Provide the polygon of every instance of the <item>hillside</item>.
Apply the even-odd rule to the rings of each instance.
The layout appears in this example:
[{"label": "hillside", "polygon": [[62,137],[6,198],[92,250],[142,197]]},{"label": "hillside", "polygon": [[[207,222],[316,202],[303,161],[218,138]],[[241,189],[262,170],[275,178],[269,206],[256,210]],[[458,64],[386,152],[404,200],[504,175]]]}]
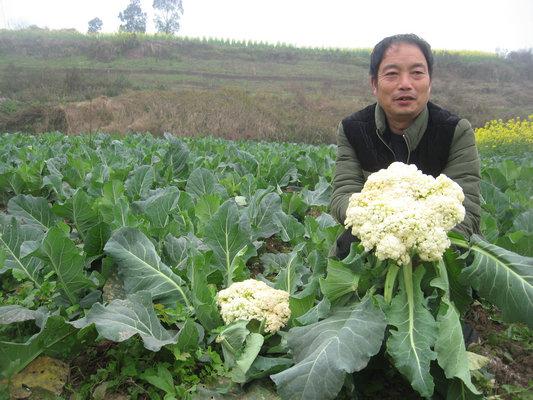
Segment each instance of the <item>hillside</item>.
[{"label": "hillside", "polygon": [[[120,133],[147,131],[157,134],[167,131],[180,135],[212,135],[230,138],[268,138],[274,140],[318,142],[333,142],[336,125],[341,118],[373,101],[368,82],[368,62],[370,50],[302,49],[284,45],[275,46],[258,43],[236,42],[122,34],[89,36],[70,31],[36,30],[0,31],[0,131],[25,131],[34,132],[58,130],[70,133],[103,131]],[[505,58],[486,53],[437,51],[432,94],[433,101],[467,118],[477,127],[492,119],[506,119],[517,116],[525,117],[533,111],[533,60],[531,52],[514,53]]]}]

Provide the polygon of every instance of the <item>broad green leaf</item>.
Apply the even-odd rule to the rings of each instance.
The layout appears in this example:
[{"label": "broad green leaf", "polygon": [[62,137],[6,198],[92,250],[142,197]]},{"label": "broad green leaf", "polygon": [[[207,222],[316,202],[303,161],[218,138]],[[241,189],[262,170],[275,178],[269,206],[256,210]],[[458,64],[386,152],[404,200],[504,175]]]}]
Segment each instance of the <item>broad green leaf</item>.
[{"label": "broad green leaf", "polygon": [[[11,269],[13,274],[19,279],[30,279],[39,288],[41,284],[41,280],[38,276],[43,264],[42,261],[35,257],[23,257],[20,252],[22,244],[27,241],[38,241],[44,236],[43,231],[32,225],[19,225],[15,218],[10,218],[0,215],[0,250],[3,250],[5,259],[4,261],[5,269]],[[0,267],[0,274],[4,269]]]},{"label": "broad green leaf", "polygon": [[124,198],[125,194],[124,186],[123,182],[116,180],[112,180],[112,181],[105,183],[103,187],[102,199],[102,203],[107,206],[111,206],[119,201],[119,199]]},{"label": "broad green leaf", "polygon": [[140,375],[140,377],[159,389],[163,390],[167,395],[171,395],[173,399],[177,394],[176,389],[174,385],[173,377],[171,373],[166,366],[161,363],[157,363],[157,372],[152,369],[147,371]]},{"label": "broad green leaf", "polygon": [[3,306],[0,306],[0,325],[3,325],[30,320],[34,320],[36,317],[35,311],[26,308],[19,305],[7,305]]},{"label": "broad green leaf", "polygon": [[289,331],[288,342],[293,354],[295,365],[285,371],[271,376],[277,387],[279,394],[285,399],[319,400],[332,399],[338,394],[344,382],[345,374],[360,370],[366,367],[371,357],[378,353],[381,346],[386,326],[385,316],[373,303],[372,298],[368,296],[360,303],[350,308],[338,310],[329,317],[315,324],[293,328]]},{"label": "broad green leaf", "polygon": [[281,204],[281,198],[277,193],[269,192],[265,189],[263,190],[258,190],[250,200],[250,204],[247,210],[251,225],[254,239],[261,238],[267,238],[279,232],[280,230],[279,226],[275,223],[273,216],[278,213],[282,213]]},{"label": "broad green leaf", "polygon": [[491,167],[493,168],[484,168],[482,172],[482,176],[484,181],[488,182],[495,186],[504,193],[506,191],[509,185],[507,180],[503,173],[497,168]]},{"label": "broad green leaf", "polygon": [[196,323],[192,320],[188,319],[183,325],[179,331],[177,337],[176,347],[182,352],[187,352],[196,350],[198,348],[198,344],[200,340],[200,335]]},{"label": "broad green leaf", "polygon": [[[220,196],[216,194],[207,194],[198,198],[198,199],[194,208],[196,218],[198,218],[200,225],[199,231],[204,231],[200,228],[207,227],[203,229],[209,229],[208,221],[210,220],[219,208],[222,202],[222,200]],[[201,235],[201,233],[198,234]]]},{"label": "broad green leaf", "polygon": [[125,183],[125,188],[128,195],[130,199],[137,199],[144,198],[153,184],[155,180],[155,171],[153,167],[149,165],[141,165],[133,170],[130,174],[128,178]]},{"label": "broad green leaf", "polygon": [[324,297],[319,303],[310,309],[304,314],[300,316],[295,318],[296,322],[301,325],[310,325],[316,323],[321,319],[325,317],[329,314],[331,308],[331,304],[327,297]]},{"label": "broad green leaf", "polygon": [[119,266],[119,274],[124,281],[126,293],[135,293],[142,290],[148,290],[151,294],[153,299],[163,303],[171,303],[177,301],[184,303],[187,307],[191,306],[188,296],[188,291],[181,278],[162,262],[152,242],[139,230],[132,228],[121,228],[115,232],[105,246],[104,251],[112,257]]},{"label": "broad green leaf", "polygon": [[497,219],[491,215],[487,213],[482,213],[481,218],[480,228],[483,235],[489,242],[495,242],[500,235]]},{"label": "broad green leaf", "polygon": [[307,261],[312,271],[313,276],[321,277],[326,274],[327,264],[327,255],[316,249],[313,249],[307,257]]},{"label": "broad green leaf", "polygon": [[298,286],[302,284],[303,267],[303,262],[298,253],[301,251],[305,244],[301,243],[295,247],[291,253],[281,253],[277,255],[282,261],[279,272],[276,278],[275,285],[276,289],[287,291],[291,294],[295,293]]},{"label": "broad green leaf", "polygon": [[131,294],[124,300],[114,300],[106,306],[99,303],[94,304],[85,317],[72,323],[76,328],[82,328],[94,323],[97,330],[100,335],[105,338],[117,342],[121,342],[137,334],[142,338],[145,348],[152,351],[159,351],[163,345],[176,343],[177,338],[175,333],[165,330],[159,321],[152,304],[152,298],[149,291],[142,290],[141,291]]},{"label": "broad green leaf", "polygon": [[498,246],[522,256],[529,257],[533,257],[533,233],[527,233],[521,230],[520,231],[512,232],[498,238],[494,244]]},{"label": "broad green leaf", "polygon": [[517,231],[521,230],[533,234],[533,210],[529,210],[524,212],[517,216],[513,222],[513,229]]},{"label": "broad green leaf", "polygon": [[116,228],[124,227],[128,226],[132,227],[137,225],[137,221],[133,215],[128,202],[124,194],[124,188],[122,182],[114,180],[103,185],[103,195],[97,202],[97,208],[105,222]]},{"label": "broad green leaf", "polygon": [[256,250],[252,243],[250,223],[245,213],[241,216],[233,198],[225,202],[217,211],[213,217],[209,222],[210,229],[206,232],[205,241],[213,251],[216,259],[224,275],[226,287],[230,286],[234,279],[235,259],[239,253],[244,263],[252,255],[248,249]]},{"label": "broad green leaf", "polygon": [[218,307],[216,303],[216,288],[212,285],[208,285],[207,279],[208,271],[209,255],[212,255],[212,251],[207,253],[199,253],[194,256],[188,266],[188,274],[191,285],[192,296],[192,300],[195,310],[196,317],[205,329],[210,330],[222,325],[223,323],[218,311]]},{"label": "broad green leaf", "polygon": [[327,274],[326,278],[320,278],[320,287],[323,294],[327,297],[330,302],[333,302],[346,294],[351,293],[356,291],[358,287],[360,276],[356,274],[353,268],[339,261],[332,259],[328,259]]},{"label": "broad green leaf", "polygon": [[409,381],[414,389],[424,397],[430,397],[434,390],[434,383],[430,371],[430,364],[432,360],[436,359],[437,355],[432,349],[437,336],[437,325],[432,315],[426,308],[425,301],[419,284],[425,272],[423,268],[417,268],[414,274],[410,274],[413,267],[409,266],[402,266],[399,276],[399,282],[400,292],[394,297],[388,314],[389,324],[397,328],[390,331],[391,335],[387,341],[387,351],[391,356],[396,367]]},{"label": "broad green leaf", "polygon": [[310,216],[306,216],[304,221],[305,229],[305,236],[311,239],[311,243],[319,244],[323,247],[323,251],[329,251],[336,241],[338,237],[343,231],[343,226],[334,221],[332,217],[328,214],[323,213],[317,219]]},{"label": "broad green leaf", "polygon": [[241,320],[237,320],[228,325],[226,325],[216,338],[216,342],[220,343],[222,348],[224,358],[224,362],[227,368],[232,368],[236,366],[237,359],[242,351],[243,345],[250,332],[247,328],[248,321]]},{"label": "broad green leaf", "polygon": [[296,192],[285,192],[281,194],[282,200],[282,206],[283,210],[287,215],[296,216],[302,219],[305,215],[306,212],[309,207],[306,203],[302,198],[300,193]]},{"label": "broad green leaf", "polygon": [[444,254],[443,259],[445,263],[448,277],[449,287],[449,295],[450,299],[457,308],[460,314],[463,314],[473,302],[471,286],[464,282],[460,279],[462,271],[466,264],[464,260],[460,258],[458,252],[448,248]]},{"label": "broad green leaf", "polygon": [[87,191],[89,195],[96,197],[101,195],[103,187],[109,181],[110,175],[110,169],[108,165],[102,164],[94,164],[90,172],[85,176],[85,184],[87,187]]},{"label": "broad green leaf", "polygon": [[250,333],[246,338],[244,345],[244,347],[235,361],[235,367],[230,372],[231,379],[238,383],[245,383],[247,380],[246,374],[259,353],[264,342],[264,337],[258,333]]},{"label": "broad green leaf", "polygon": [[63,205],[54,205],[53,209],[57,214],[67,218],[73,222],[82,240],[85,240],[87,231],[99,223],[99,216],[96,210],[93,209],[94,199],[89,196],[82,190],[79,188],[71,198],[67,199]]},{"label": "broad green leaf", "polygon": [[320,175],[319,180],[315,187],[315,190],[311,191],[307,189],[302,190],[302,197],[305,202],[309,205],[314,206],[328,206],[330,202],[331,194],[331,185]]},{"label": "broad green leaf", "polygon": [[498,306],[507,320],[523,322],[533,328],[533,258],[521,256],[484,241],[480,236],[473,235],[471,239],[470,250],[474,254],[474,259],[471,265],[463,270],[462,279],[472,285],[484,299]]},{"label": "broad green leaf", "polygon": [[482,180],[480,183],[482,199],[482,205],[488,212],[493,213],[499,215],[503,215],[511,206],[510,198],[499,189],[495,186],[490,183],[486,182]]},{"label": "broad green leaf", "polygon": [[217,181],[215,176],[213,172],[207,169],[203,168],[198,168],[192,171],[187,181],[186,188],[186,192],[196,198],[202,197],[207,194],[217,194],[226,199],[227,195],[225,188],[220,185]]},{"label": "broad green leaf", "polygon": [[106,243],[109,239],[111,235],[111,229],[109,225],[104,222],[100,222],[89,229],[86,233],[84,244],[84,250],[88,257],[97,256],[103,254],[103,250]]},{"label": "broad green leaf", "polygon": [[133,202],[134,206],[142,212],[150,222],[151,227],[156,228],[162,228],[169,224],[172,217],[170,216],[177,210],[180,193],[179,189],[172,186],[170,186],[163,189],[159,189],[147,194],[150,196],[142,201]]},{"label": "broad green leaf", "polygon": [[32,225],[44,231],[55,225],[55,223],[59,220],[57,216],[54,215],[46,199],[41,197],[34,197],[30,195],[19,195],[10,199],[7,206],[8,213],[16,217],[24,224]]},{"label": "broad green leaf", "polygon": [[179,224],[181,231],[181,235],[194,234],[196,233],[195,227],[192,221],[194,217],[194,203],[191,196],[185,192],[180,192],[180,196],[178,202],[178,208],[174,217],[175,221]]},{"label": "broad green leaf", "polygon": [[514,181],[520,177],[526,168],[523,166],[518,167],[513,160],[505,160],[500,163],[496,165],[496,169],[503,175],[508,182]]},{"label": "broad green leaf", "polygon": [[188,256],[188,243],[186,238],[184,237],[177,238],[171,235],[167,235],[165,239],[163,248],[164,254],[170,266],[173,271],[180,271],[185,269],[187,264]]},{"label": "broad green leaf", "polygon": [[187,146],[184,142],[173,137],[165,137],[171,141],[164,159],[164,164],[166,167],[167,175],[175,179],[181,177],[182,173],[186,170],[188,160],[190,152]]},{"label": "broad green leaf", "polygon": [[246,381],[256,380],[282,371],[291,365],[292,365],[292,359],[288,358],[278,357],[273,358],[271,357],[265,357],[258,355],[255,359],[251,366],[246,374]]},{"label": "broad green leaf", "polygon": [[436,263],[438,277],[431,282],[431,285],[440,288],[443,292],[437,318],[437,327],[438,333],[434,348],[437,355],[437,361],[448,379],[458,378],[462,380],[468,389],[474,393],[479,394],[471,380],[468,358],[465,345],[459,313],[454,305],[450,300],[450,289],[448,281],[448,276],[444,262]]},{"label": "broad green leaf", "polygon": [[73,305],[78,303],[82,291],[93,287],[92,283],[85,274],[85,257],[82,256],[78,247],[74,244],[60,227],[57,226],[50,229],[43,240],[41,247],[36,254],[45,261],[45,270],[53,271],[59,287],[61,291]]},{"label": "broad green leaf", "polygon": [[448,387],[446,395],[446,400],[480,400],[485,399],[484,395],[472,393],[460,379],[454,379]]},{"label": "broad green leaf", "polygon": [[261,263],[263,267],[263,275],[267,276],[276,274],[280,273],[278,272],[287,265],[287,261],[290,256],[288,253],[265,253],[260,256]]},{"label": "broad green leaf", "polygon": [[291,215],[288,215],[282,212],[272,215],[273,223],[278,227],[281,238],[284,242],[298,242],[302,240],[305,230],[304,225],[299,222],[296,218]]},{"label": "broad green leaf", "polygon": [[289,299],[289,307],[291,312],[289,325],[292,326],[294,325],[294,320],[300,317],[306,313],[314,306],[316,298],[316,293],[311,293],[306,296],[300,296],[304,292],[300,292],[298,297],[292,295]]},{"label": "broad green leaf", "polygon": [[39,332],[31,337],[25,343],[17,343],[0,341],[0,376],[8,377],[20,371],[32,361],[40,355],[55,346],[60,344],[76,333],[76,329],[72,326],[65,322],[64,318],[60,316],[45,317],[42,328]]}]

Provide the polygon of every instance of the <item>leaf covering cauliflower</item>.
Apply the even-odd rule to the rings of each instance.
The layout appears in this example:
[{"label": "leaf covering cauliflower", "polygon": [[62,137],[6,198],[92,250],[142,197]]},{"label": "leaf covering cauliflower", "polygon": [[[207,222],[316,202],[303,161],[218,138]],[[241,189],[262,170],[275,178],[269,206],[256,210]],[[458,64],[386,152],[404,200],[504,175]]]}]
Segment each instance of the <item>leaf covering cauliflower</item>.
[{"label": "leaf covering cauliflower", "polygon": [[373,249],[380,260],[391,259],[399,265],[405,265],[411,262],[412,255],[416,253],[424,261],[438,261],[450,243],[446,233],[465,218],[465,210],[462,204],[464,197],[461,187],[442,173],[436,178],[424,174],[413,165],[407,165],[396,161],[388,167],[370,175],[360,193],[354,193],[350,198],[345,223],[347,229],[351,227],[352,234],[360,239],[367,252]]},{"label": "leaf covering cauliflower", "polygon": [[217,302],[220,308],[223,320],[227,324],[237,320],[250,320],[255,319],[261,321],[265,321],[265,332],[271,333],[275,333],[285,325],[290,317],[289,300],[289,293],[285,291],[273,289],[263,282],[253,279],[249,279],[244,281],[234,283],[226,289],[219,291],[217,295]]}]

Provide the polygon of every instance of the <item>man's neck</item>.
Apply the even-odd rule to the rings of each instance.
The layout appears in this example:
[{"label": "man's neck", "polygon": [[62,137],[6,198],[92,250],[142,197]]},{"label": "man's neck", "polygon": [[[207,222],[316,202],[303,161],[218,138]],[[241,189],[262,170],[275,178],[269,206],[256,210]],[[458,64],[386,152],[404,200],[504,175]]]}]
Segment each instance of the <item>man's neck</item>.
[{"label": "man's neck", "polygon": [[398,121],[394,121],[388,118],[387,117],[388,126],[392,133],[402,135],[407,128],[414,122],[414,120]]}]

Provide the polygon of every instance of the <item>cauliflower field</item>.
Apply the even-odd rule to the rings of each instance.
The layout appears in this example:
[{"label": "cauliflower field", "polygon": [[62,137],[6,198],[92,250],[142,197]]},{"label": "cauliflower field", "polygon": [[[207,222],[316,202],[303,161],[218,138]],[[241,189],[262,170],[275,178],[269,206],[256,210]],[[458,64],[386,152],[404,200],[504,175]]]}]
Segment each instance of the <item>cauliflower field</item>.
[{"label": "cauliflower field", "polygon": [[[533,160],[530,155],[517,161],[492,155],[483,157],[482,206],[482,237],[449,236],[456,248],[447,250],[440,262],[419,261],[410,272],[354,244],[346,260],[332,260],[327,256],[343,228],[328,213],[336,147],[282,143],[233,142],[212,138],[195,139],[144,135],[117,137],[102,134],[77,136],[49,133],[40,135],[2,134],[0,153],[0,398],[41,398],[43,391],[51,398],[215,399],[250,398],[315,399],[352,398],[395,398],[400,392],[383,393],[386,382],[378,381],[380,392],[364,376],[370,357],[384,365],[383,381],[397,382],[408,390],[400,395],[430,397],[437,392],[454,399],[527,391],[527,387],[504,388],[490,383],[490,360],[465,349],[459,321],[473,302],[498,309],[497,315],[519,330],[531,347],[533,244]],[[37,380],[32,365],[45,362],[46,377]]]}]

